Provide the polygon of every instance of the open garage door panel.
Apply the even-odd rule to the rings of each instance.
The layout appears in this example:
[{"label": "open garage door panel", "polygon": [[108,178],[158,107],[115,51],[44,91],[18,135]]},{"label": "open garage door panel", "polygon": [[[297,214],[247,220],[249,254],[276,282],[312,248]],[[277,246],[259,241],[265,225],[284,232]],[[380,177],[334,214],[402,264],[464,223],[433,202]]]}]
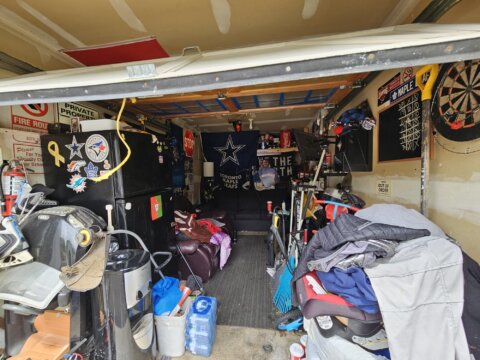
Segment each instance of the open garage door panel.
[{"label": "open garage door panel", "polygon": [[0,82],[0,105],[51,102],[85,101],[131,97],[154,97],[177,94],[305,80],[333,76],[364,73],[402,67],[480,58],[480,24],[459,25],[411,24],[399,26],[252,47],[203,53],[196,49],[187,50],[183,56],[151,61],[53,71],[7,79]]}]

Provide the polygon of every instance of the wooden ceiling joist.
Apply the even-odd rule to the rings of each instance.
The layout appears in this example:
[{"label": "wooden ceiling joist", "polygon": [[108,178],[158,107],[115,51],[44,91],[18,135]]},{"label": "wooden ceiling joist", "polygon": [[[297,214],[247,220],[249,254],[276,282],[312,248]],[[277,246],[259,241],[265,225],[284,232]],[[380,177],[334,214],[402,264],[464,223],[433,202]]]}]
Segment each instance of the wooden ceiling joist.
[{"label": "wooden ceiling joist", "polygon": [[238,107],[232,99],[228,97],[227,97],[223,99],[220,99],[220,102],[226,107],[229,112],[234,113],[239,111]]},{"label": "wooden ceiling joist", "polygon": [[304,109],[312,109],[325,107],[326,103],[314,103],[312,104],[290,105],[285,106],[271,107],[260,108],[246,109],[240,109],[234,113],[228,111],[204,112],[198,113],[180,114],[168,115],[154,116],[155,119],[159,120],[163,120],[177,118],[206,118],[220,116],[233,116],[236,114],[247,114],[265,112],[269,112],[285,110]]},{"label": "wooden ceiling joist", "polygon": [[141,98],[137,99],[137,104],[150,104],[173,103],[195,101],[200,101],[217,99],[223,95],[228,98],[258,95],[277,94],[281,93],[298,92],[314,90],[320,90],[336,88],[348,88],[355,84],[355,82],[364,78],[367,74],[353,74],[346,76],[321,78],[307,81],[285,82],[276,84],[257,86],[241,87],[226,89],[220,89],[213,91],[208,91],[197,93],[171,95],[154,98]]}]

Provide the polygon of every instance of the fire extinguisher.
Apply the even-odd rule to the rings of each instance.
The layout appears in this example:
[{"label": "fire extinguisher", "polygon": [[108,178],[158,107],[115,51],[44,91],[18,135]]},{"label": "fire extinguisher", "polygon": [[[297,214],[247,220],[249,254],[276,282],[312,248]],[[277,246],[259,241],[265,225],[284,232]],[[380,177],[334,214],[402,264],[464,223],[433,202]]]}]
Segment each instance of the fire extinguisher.
[{"label": "fire extinguisher", "polygon": [[[0,187],[0,198],[1,212],[2,216],[8,216],[12,214],[12,209],[19,192],[22,186],[22,184],[26,182],[26,175],[21,165],[16,165],[15,162],[2,164],[0,171],[1,176]],[[8,169],[4,171],[5,167]]]}]

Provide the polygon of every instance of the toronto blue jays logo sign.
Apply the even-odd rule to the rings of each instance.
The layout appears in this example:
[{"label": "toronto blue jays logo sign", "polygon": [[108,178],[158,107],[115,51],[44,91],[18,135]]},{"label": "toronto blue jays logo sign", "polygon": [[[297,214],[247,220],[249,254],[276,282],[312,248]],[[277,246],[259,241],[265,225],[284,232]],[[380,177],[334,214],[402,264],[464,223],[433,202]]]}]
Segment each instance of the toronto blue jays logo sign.
[{"label": "toronto blue jays logo sign", "polygon": [[90,136],[87,140],[85,144],[85,151],[88,158],[93,162],[102,162],[108,157],[109,151],[109,145],[107,141],[103,136],[98,134],[95,134]]}]

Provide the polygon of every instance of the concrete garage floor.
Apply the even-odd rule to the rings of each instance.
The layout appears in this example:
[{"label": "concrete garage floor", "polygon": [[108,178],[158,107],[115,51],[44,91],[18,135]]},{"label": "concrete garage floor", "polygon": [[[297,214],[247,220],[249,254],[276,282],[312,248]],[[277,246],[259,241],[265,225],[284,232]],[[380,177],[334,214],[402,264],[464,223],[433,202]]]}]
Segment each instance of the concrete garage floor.
[{"label": "concrete garage floor", "polygon": [[290,359],[289,350],[290,345],[295,342],[299,342],[300,336],[293,333],[280,332],[274,330],[222,325],[217,325],[217,330],[215,342],[212,354],[209,358],[193,355],[187,351],[182,357],[172,359],[193,360],[207,359],[216,360],[286,360]]}]

